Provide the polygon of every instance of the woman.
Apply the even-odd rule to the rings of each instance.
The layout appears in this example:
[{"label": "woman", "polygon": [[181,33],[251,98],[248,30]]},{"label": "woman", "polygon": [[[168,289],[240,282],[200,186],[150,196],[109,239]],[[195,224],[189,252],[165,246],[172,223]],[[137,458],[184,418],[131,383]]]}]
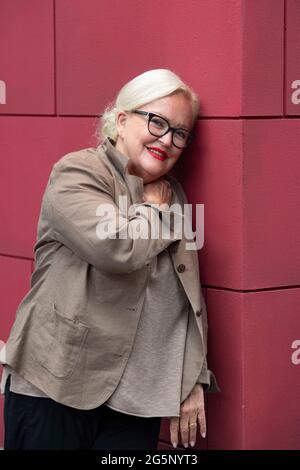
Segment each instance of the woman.
[{"label": "woman", "polygon": [[170,418],[170,440],[175,448],[180,441],[186,447],[195,445],[198,424],[202,437],[206,433],[204,391],[219,391],[214,375],[207,367],[207,316],[199,277],[197,252],[186,248],[187,239],[183,228],[185,215],[178,217],[171,207],[183,208],[187,201],[181,185],[169,172],[190,142],[199,107],[197,95],[170,70],[159,69],[146,72],[134,78],[121,89],[114,104],[106,109],[102,118],[101,141],[98,147],[85,149],[65,155],[53,167],[42,201],[35,252],[35,269],[31,279],[31,289],[20,304],[6,347],[6,363],[2,386],[5,391],[5,449],[156,449],[162,416]]}]

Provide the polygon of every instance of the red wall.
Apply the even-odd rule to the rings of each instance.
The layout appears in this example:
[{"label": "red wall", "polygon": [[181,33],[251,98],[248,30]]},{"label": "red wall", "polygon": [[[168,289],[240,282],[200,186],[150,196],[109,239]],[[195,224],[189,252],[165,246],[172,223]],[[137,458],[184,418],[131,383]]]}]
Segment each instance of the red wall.
[{"label": "red wall", "polygon": [[[94,132],[98,115],[126,81],[151,68],[171,68],[196,89],[201,99],[202,115],[197,124],[197,138],[192,147],[177,164],[176,173],[183,184],[191,203],[205,203],[205,244],[199,255],[202,281],[209,314],[209,364],[217,375],[223,393],[207,396],[208,435],[206,439],[196,441],[199,449],[297,449],[300,443],[299,428],[300,404],[298,393],[300,382],[299,366],[293,343],[300,338],[300,184],[300,161],[299,156],[300,114],[300,0],[189,0],[183,4],[181,0],[42,0],[2,0],[0,19],[0,168],[1,182],[0,215],[1,225],[0,240],[1,306],[0,339],[6,340],[18,304],[28,290],[33,264],[33,249],[42,194],[53,163],[66,152],[95,145]],[[167,423],[163,419],[160,449],[170,449]]]}]

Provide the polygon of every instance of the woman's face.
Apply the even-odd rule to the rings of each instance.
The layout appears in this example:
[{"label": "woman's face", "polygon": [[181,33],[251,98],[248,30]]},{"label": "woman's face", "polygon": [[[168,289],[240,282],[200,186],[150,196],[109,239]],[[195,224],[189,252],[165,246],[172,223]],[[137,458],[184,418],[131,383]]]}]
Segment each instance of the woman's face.
[{"label": "woman's face", "polygon": [[[118,136],[116,144],[116,148],[130,159],[127,169],[128,173],[138,176],[143,178],[145,184],[157,179],[169,171],[174,165],[182,153],[182,149],[175,147],[172,142],[172,131],[161,137],[157,137],[150,134],[148,128],[148,116],[127,112],[119,112],[117,119]],[[178,93],[151,102],[140,107],[139,110],[150,112],[160,115],[168,121],[171,127],[180,128],[191,130],[193,125],[192,108],[190,100],[183,93]]]}]

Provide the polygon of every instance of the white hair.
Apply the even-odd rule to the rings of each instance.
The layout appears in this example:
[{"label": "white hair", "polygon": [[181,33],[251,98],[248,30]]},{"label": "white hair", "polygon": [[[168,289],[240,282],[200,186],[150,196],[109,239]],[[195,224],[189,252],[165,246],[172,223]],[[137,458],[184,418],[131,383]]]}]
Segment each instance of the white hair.
[{"label": "white hair", "polygon": [[119,92],[115,101],[109,104],[105,109],[103,114],[100,118],[100,122],[95,134],[99,143],[103,140],[108,137],[116,141],[118,136],[116,121],[118,112],[123,111],[131,111],[140,107],[153,101],[175,93],[183,93],[190,100],[192,109],[193,123],[198,115],[200,105],[198,96],[190,87],[181,80],[181,78],[169,69],[154,69],[145,72],[137,76],[124,85]]}]

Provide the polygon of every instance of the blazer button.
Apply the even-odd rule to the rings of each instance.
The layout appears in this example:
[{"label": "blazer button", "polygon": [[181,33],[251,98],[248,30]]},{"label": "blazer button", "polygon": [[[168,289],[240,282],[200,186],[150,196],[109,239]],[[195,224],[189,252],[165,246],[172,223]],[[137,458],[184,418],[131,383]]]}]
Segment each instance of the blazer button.
[{"label": "blazer button", "polygon": [[196,316],[199,317],[200,317],[202,310],[201,308],[201,310],[197,310],[196,312]]},{"label": "blazer button", "polygon": [[177,266],[177,270],[179,273],[183,273],[185,270],[185,265],[183,264],[181,264]]}]

